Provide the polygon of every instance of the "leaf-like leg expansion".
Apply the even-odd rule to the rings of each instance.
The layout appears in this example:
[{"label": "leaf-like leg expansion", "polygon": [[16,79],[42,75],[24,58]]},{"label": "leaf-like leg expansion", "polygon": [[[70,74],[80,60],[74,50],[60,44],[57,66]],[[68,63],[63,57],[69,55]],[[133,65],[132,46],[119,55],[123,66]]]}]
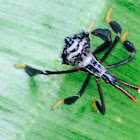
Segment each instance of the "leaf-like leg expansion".
[{"label": "leaf-like leg expansion", "polygon": [[92,54],[95,55],[93,54],[97,54],[103,51],[109,47],[112,41],[111,36],[111,31],[107,29],[96,29],[92,31],[91,34],[96,36],[100,38],[105,41],[103,44],[102,44],[96,49],[95,50]]},{"label": "leaf-like leg expansion", "polygon": [[90,80],[91,75],[89,73],[81,89],[77,95],[75,96],[70,97],[65,99],[62,99],[53,106],[52,109],[54,109],[60,105],[60,103],[64,102],[64,103],[69,105],[72,104],[78,99],[82,96]]},{"label": "leaf-like leg expansion", "polygon": [[61,71],[46,71],[48,70],[45,71],[39,70],[30,66],[24,64],[22,65],[15,64],[15,67],[18,68],[24,68],[26,72],[29,76],[35,76],[39,74],[47,75],[56,74],[64,74],[76,72],[81,71],[85,71],[84,68],[79,68],[71,70]]},{"label": "leaf-like leg expansion", "polygon": [[91,75],[89,73],[81,89],[77,95],[75,96],[70,97],[65,99],[64,102],[66,104],[72,104],[78,99],[82,96],[90,80]]},{"label": "leaf-like leg expansion", "polygon": [[113,43],[109,48],[107,52],[105,54],[100,61],[102,63],[107,57],[110,53],[117,43],[119,41],[122,29],[121,27],[116,21],[112,21],[110,20],[110,16],[112,12],[112,8],[110,8],[107,14],[106,20],[110,25],[112,29],[117,35],[114,41],[113,42]]},{"label": "leaf-like leg expansion", "polygon": [[121,34],[122,29],[120,25],[115,21],[111,21],[110,18],[110,16],[112,12],[112,8],[110,8],[108,12],[106,17],[106,21],[109,23],[112,29],[116,34],[120,33]]}]

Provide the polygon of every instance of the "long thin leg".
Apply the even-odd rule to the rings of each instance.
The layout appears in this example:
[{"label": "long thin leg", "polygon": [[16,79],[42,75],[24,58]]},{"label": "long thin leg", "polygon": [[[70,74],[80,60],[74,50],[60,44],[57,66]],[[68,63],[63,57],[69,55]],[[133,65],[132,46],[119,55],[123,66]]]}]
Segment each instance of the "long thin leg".
[{"label": "long thin leg", "polygon": [[133,89],[137,90],[139,94],[140,87],[136,86],[133,85],[123,81],[119,79],[118,82],[124,85]]},{"label": "long thin leg", "polygon": [[130,62],[130,61],[134,59],[135,55],[135,52],[133,52],[129,58],[123,61],[113,64],[109,66],[104,67],[107,69],[108,69],[120,66]]},{"label": "long thin leg", "polygon": [[64,102],[64,103],[69,105],[72,104],[78,99],[82,96],[90,80],[91,75],[89,73],[81,89],[77,95],[75,96],[70,97],[65,99],[62,99],[58,102],[52,107],[53,110],[60,105],[60,103]]},{"label": "long thin leg", "polygon": [[113,68],[118,66],[123,65],[130,62],[130,61],[134,59],[135,55],[135,49],[134,45],[130,42],[129,41],[125,41],[125,38],[129,32],[130,31],[126,31],[122,37],[121,40],[125,48],[128,52],[131,52],[131,56],[129,56],[126,60],[113,64],[109,66],[104,67],[107,69]]},{"label": "long thin leg", "polygon": [[39,70],[32,67],[24,64],[25,65],[19,65],[15,64],[15,67],[18,68],[24,68],[26,72],[29,76],[34,76],[40,74],[46,75],[55,74],[64,74],[76,72],[81,71],[86,71],[82,68],[79,68],[71,70],[63,71],[46,71],[48,70],[45,71]]},{"label": "long thin leg", "polygon": [[133,101],[137,103],[140,103],[140,101],[137,101],[131,94],[121,87],[117,85],[114,85],[114,87],[121,91]]},{"label": "long thin leg", "polygon": [[101,64],[107,57],[111,52],[119,40],[120,38],[120,34],[118,34],[113,42],[113,43],[108,50],[104,55],[100,61]]},{"label": "long thin leg", "polygon": [[96,80],[97,84],[100,97],[101,102],[101,106],[98,101],[94,99],[93,102],[94,111],[96,112],[97,111],[96,107],[97,105],[98,110],[104,115],[106,111],[105,106],[104,100],[101,88],[99,81],[99,78],[96,78]]}]

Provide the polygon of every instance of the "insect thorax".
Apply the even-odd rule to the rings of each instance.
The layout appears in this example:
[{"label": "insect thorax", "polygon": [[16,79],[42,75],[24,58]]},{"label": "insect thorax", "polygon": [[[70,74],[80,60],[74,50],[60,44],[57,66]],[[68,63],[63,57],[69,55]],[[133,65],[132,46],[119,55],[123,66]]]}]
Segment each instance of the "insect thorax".
[{"label": "insect thorax", "polygon": [[92,74],[96,75],[96,76],[100,77],[104,74],[106,70],[97,60],[92,54],[90,50],[90,43],[89,34],[84,32],[79,33],[81,34],[76,34],[75,36],[71,37],[66,37],[65,40],[65,47],[64,45],[62,56],[63,64],[65,64],[74,66],[83,67]]}]

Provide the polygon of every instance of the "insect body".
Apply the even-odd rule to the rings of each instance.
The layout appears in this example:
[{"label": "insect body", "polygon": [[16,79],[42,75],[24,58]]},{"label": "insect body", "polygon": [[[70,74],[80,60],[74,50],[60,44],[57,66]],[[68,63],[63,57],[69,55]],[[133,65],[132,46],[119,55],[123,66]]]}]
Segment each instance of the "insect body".
[{"label": "insect body", "polygon": [[106,72],[106,70],[104,66],[99,62],[91,52],[90,49],[90,43],[89,34],[84,32],[79,33],[81,34],[74,35],[74,37],[69,37],[65,38],[65,47],[64,47],[62,55],[63,63],[68,65],[77,66],[81,68],[83,67],[83,68],[91,74],[96,76],[100,78],[103,78],[106,82],[107,80],[105,79],[109,79],[108,83],[113,84],[115,79],[116,82],[117,80],[117,78],[116,78],[110,74]]},{"label": "insect body", "polygon": [[[55,109],[59,104],[63,102],[66,104],[71,104],[81,97],[85,90],[90,80],[90,77],[94,75],[96,76],[96,81],[98,88],[99,93],[101,102],[101,104],[96,100],[94,98],[93,103],[94,111],[97,111],[97,107],[102,114],[105,114],[105,105],[103,96],[99,80],[101,78],[107,83],[108,83],[113,86],[117,89],[121,91],[133,101],[137,103],[140,103],[140,101],[137,101],[131,94],[117,84],[119,83],[136,90],[140,93],[140,87],[127,83],[114,76],[114,75],[108,72],[107,73],[107,69],[113,68],[119,66],[120,66],[129,62],[134,58],[135,54],[135,49],[134,45],[130,42],[125,40],[126,35],[130,32],[129,31],[125,32],[123,36],[122,35],[121,40],[126,50],[132,54],[126,60],[107,66],[104,67],[102,64],[107,57],[109,55],[116,44],[120,39],[121,33],[122,30],[120,25],[116,22],[110,20],[110,15],[112,11],[112,9],[110,9],[107,15],[106,21],[109,23],[113,31],[117,34],[115,39],[112,44],[111,33],[112,32],[108,29],[103,29],[97,28],[99,29],[92,30],[94,24],[92,23],[89,28],[89,32],[87,32],[83,31],[78,34],[74,34],[73,36],[65,38],[65,44],[62,53],[61,58],[62,56],[62,63],[68,65],[77,66],[78,68],[72,70],[62,71],[47,71],[49,70],[44,71],[36,69],[24,64],[25,65],[17,65],[16,63],[15,67],[24,68],[25,68],[25,70],[29,76],[34,76],[40,74],[46,75],[55,74],[64,74],[76,72],[80,71],[87,72],[88,74],[86,79],[81,89],[77,95],[65,99],[61,99],[52,109]],[[90,47],[90,41],[89,34],[94,35],[104,40],[104,43],[99,46],[94,52],[91,52]],[[97,59],[96,55],[105,50],[107,50],[101,60]]]}]

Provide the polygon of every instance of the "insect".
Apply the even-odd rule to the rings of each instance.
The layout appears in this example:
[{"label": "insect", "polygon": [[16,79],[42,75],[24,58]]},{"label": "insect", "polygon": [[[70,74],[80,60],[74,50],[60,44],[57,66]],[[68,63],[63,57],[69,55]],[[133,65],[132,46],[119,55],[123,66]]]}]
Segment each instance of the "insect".
[{"label": "insect", "polygon": [[[44,71],[34,68],[25,64],[21,65],[15,64],[16,69],[17,68],[24,68],[28,75],[30,76],[34,76],[40,74],[46,75],[57,74],[65,74],[82,71],[87,73],[87,77],[81,89],[77,95],[64,99],[62,99],[53,106],[52,109],[55,109],[59,104],[63,102],[66,104],[72,104],[80,98],[83,94],[90,80],[91,76],[95,75],[96,77],[96,81],[98,88],[101,104],[95,99],[93,101],[93,107],[95,112],[97,112],[97,107],[100,112],[100,113],[105,114],[106,110],[103,96],[99,80],[101,78],[108,84],[109,84],[122,92],[127,96],[133,101],[137,103],[140,103],[140,101],[138,101],[128,92],[120,86],[118,85],[121,84],[138,91],[139,94],[140,92],[140,87],[127,83],[114,76],[114,75],[108,72],[107,73],[107,69],[114,68],[125,64],[130,62],[134,58],[135,54],[135,49],[134,45],[130,42],[125,40],[125,38],[129,32],[127,30],[121,38],[122,27],[115,21],[110,21],[110,16],[112,12],[112,8],[110,8],[107,14],[106,19],[106,20],[110,25],[112,29],[116,34],[116,37],[112,43],[111,32],[109,29],[103,29],[97,28],[99,29],[92,30],[93,27],[95,22],[92,23],[89,28],[89,32],[87,32],[83,31],[79,33],[72,36],[68,37],[65,38],[65,44],[62,53],[61,58],[62,56],[62,63],[68,65],[77,66],[78,68],[70,70],[64,71],[47,71],[49,70]],[[102,64],[107,57],[120,39],[126,50],[132,54],[126,60],[113,64],[109,66],[103,66]],[[90,41],[89,34],[96,36],[104,40],[104,43],[102,44],[93,52],[90,51]],[[103,51],[107,50],[102,59],[98,61],[96,57],[96,55]]]}]

